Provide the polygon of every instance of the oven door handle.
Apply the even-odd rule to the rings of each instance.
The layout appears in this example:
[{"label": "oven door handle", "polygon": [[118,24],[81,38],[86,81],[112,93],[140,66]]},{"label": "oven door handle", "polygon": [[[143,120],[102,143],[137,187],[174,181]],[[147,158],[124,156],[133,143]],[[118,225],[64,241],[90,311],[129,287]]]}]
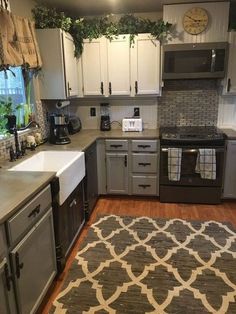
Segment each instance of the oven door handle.
[{"label": "oven door handle", "polygon": [[[182,149],[182,152],[185,153],[196,153],[200,150],[198,149]],[[216,153],[220,152],[224,152],[224,148],[215,148],[215,149]],[[164,152],[168,152],[168,148],[161,148],[161,151]],[[214,147],[212,147],[213,148],[214,150]]]}]

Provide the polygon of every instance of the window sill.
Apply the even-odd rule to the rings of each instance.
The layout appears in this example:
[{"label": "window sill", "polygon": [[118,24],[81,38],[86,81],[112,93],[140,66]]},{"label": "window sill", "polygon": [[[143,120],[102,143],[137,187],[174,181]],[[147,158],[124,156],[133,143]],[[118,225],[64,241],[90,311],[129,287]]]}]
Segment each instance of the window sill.
[{"label": "window sill", "polygon": [[[18,135],[22,135],[31,133],[31,132],[36,130],[39,128],[35,127],[31,127],[33,128],[29,128],[25,130],[19,131],[17,131]],[[0,134],[0,142],[4,142],[5,141],[13,138],[14,136],[13,134],[3,135]]]}]

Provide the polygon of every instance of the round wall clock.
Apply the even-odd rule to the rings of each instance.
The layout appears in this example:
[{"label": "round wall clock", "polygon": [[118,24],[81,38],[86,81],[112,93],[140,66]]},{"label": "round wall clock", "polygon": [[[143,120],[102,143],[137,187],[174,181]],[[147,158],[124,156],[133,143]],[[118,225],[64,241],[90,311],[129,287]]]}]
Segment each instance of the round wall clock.
[{"label": "round wall clock", "polygon": [[185,13],[183,17],[183,26],[184,30],[190,34],[195,35],[202,33],[206,28],[207,28],[209,19],[207,11],[204,9],[199,7],[195,7],[193,8],[192,8]]}]

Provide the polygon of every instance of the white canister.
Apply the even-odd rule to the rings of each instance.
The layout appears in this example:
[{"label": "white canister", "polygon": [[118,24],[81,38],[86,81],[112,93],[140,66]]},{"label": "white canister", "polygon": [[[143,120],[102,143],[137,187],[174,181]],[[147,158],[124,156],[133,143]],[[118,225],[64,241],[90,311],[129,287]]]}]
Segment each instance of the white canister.
[{"label": "white canister", "polygon": [[32,135],[28,135],[26,139],[27,143],[27,147],[37,146],[36,145],[36,141],[34,136]]}]

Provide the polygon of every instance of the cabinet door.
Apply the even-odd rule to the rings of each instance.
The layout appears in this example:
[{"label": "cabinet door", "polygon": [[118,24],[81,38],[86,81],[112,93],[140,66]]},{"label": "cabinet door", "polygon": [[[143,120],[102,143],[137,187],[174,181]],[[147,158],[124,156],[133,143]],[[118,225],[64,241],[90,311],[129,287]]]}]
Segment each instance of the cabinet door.
[{"label": "cabinet door", "polygon": [[107,173],[107,193],[116,194],[128,194],[128,157],[127,153],[106,153]]},{"label": "cabinet door", "polygon": [[11,253],[12,262],[14,270],[17,297],[20,313],[34,313],[41,301],[56,274],[56,268],[55,249],[52,216],[51,210],[49,210],[35,226],[30,231],[22,240]]},{"label": "cabinet door", "polygon": [[232,95],[236,95],[236,50],[236,31],[231,31],[229,34],[229,50],[228,67],[227,78],[225,82],[225,90],[224,94]]},{"label": "cabinet door", "polygon": [[236,141],[227,141],[226,161],[225,166],[224,185],[224,189],[223,196],[226,198],[236,198],[236,165],[235,161],[236,153]]},{"label": "cabinet door", "polygon": [[85,191],[87,206],[87,214],[90,215],[96,203],[98,196],[98,188],[97,167],[97,156],[96,143],[95,143],[85,152],[86,168],[85,190]]},{"label": "cabinet door", "polygon": [[106,40],[103,36],[102,38],[91,40],[85,40],[83,49],[82,58],[83,83],[83,90],[84,96],[102,96],[107,94],[106,68]]},{"label": "cabinet door", "polygon": [[108,83],[109,95],[130,95],[130,50],[129,35],[119,35],[118,38],[111,41],[107,40],[108,67]]},{"label": "cabinet door", "polygon": [[66,91],[67,97],[69,97],[78,96],[79,94],[78,71],[78,65],[77,60],[74,55],[74,53],[75,49],[73,39],[70,35],[70,34],[63,32],[63,41],[64,53],[65,73],[65,77]]},{"label": "cabinet door", "polygon": [[156,40],[151,38],[150,34],[140,34],[135,38],[135,42],[131,50],[131,58],[132,62],[131,66],[132,80],[132,95],[146,95],[144,94],[156,95],[160,94],[160,42]]},{"label": "cabinet door", "polygon": [[13,291],[12,281],[10,279],[10,267],[5,257],[2,262],[1,264],[0,262],[0,313],[6,314],[15,313],[15,306],[13,298],[14,298]]}]

